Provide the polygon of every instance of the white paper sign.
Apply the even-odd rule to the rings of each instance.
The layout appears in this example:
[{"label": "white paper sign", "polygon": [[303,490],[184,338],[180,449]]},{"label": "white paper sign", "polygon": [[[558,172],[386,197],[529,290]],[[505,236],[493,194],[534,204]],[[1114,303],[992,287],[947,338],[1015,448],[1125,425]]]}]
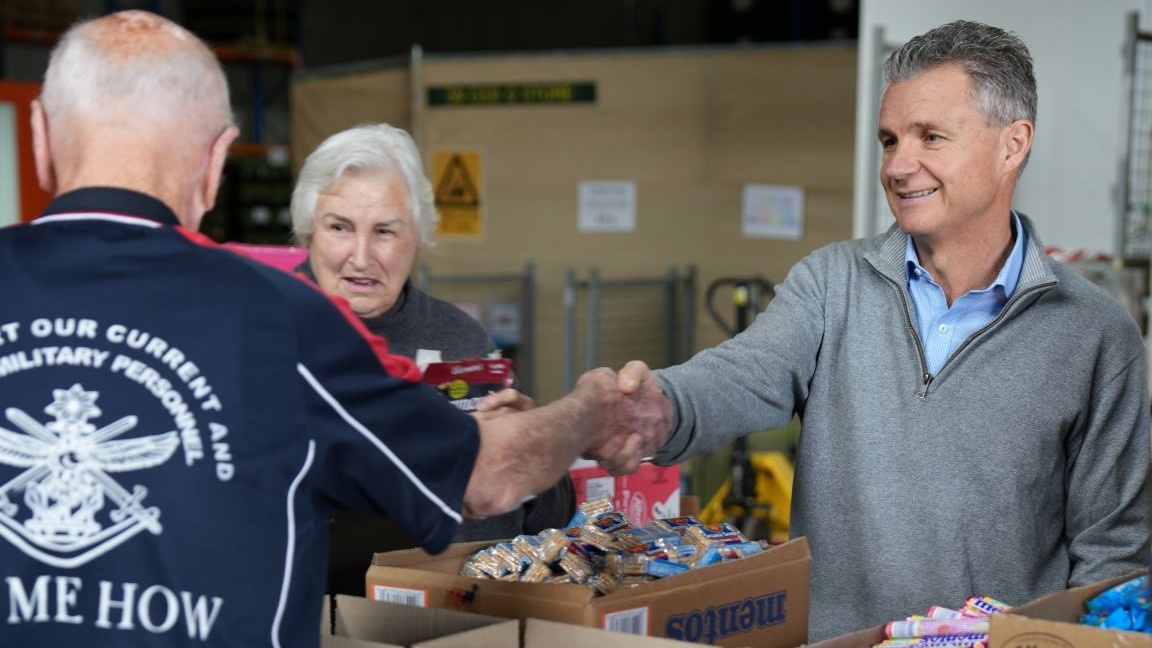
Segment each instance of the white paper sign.
[{"label": "white paper sign", "polygon": [[579,184],[579,209],[578,230],[589,232],[630,232],[635,230],[636,220],[636,187],[633,181],[584,181]]},{"label": "white paper sign", "polygon": [[805,198],[803,188],[795,186],[759,185],[744,185],[742,230],[745,237],[784,239],[796,240],[802,238],[804,219],[804,204]]},{"label": "white paper sign", "polygon": [[498,347],[514,346],[520,344],[521,338],[521,312],[519,303],[511,302],[490,302],[488,306],[489,318],[488,331]]}]

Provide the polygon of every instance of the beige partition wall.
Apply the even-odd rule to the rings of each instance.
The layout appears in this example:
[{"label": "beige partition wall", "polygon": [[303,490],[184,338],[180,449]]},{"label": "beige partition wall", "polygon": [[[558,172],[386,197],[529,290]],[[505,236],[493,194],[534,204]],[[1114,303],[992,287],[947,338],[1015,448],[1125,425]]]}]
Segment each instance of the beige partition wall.
[{"label": "beige partition wall", "polygon": [[293,170],[298,171],[308,153],[315,149],[325,138],[341,130],[366,122],[384,122],[410,130],[412,107],[411,89],[409,69],[404,67],[352,74],[311,78],[304,75],[293,80],[291,91],[291,146],[293,153]]},{"label": "beige partition wall", "polygon": [[[603,278],[662,275],[671,267],[696,266],[701,293],[717,277],[759,275],[776,282],[810,249],[851,235],[856,69],[855,48],[840,46],[427,58],[409,68],[343,78],[300,79],[293,89],[293,147],[300,158],[330,132],[364,120],[388,121],[410,129],[423,148],[430,175],[437,153],[478,152],[479,234],[446,237],[422,258],[436,274],[519,271],[527,260],[537,264],[536,368],[538,401],[549,402],[563,391],[563,283],[566,270],[598,269]],[[798,240],[747,237],[741,225],[744,190],[748,184],[800,187],[805,199],[802,233]],[[428,88],[532,84],[593,84],[596,99],[584,103],[428,105]],[[592,232],[579,229],[578,189],[583,181],[629,182],[635,186],[635,226],[632,231]],[[698,306],[696,348],[713,345],[725,337]]]}]

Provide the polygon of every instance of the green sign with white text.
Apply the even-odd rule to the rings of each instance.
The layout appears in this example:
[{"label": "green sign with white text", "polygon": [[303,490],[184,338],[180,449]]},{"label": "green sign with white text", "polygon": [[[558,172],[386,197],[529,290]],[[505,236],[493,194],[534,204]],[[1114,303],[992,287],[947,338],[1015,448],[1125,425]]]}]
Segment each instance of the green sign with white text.
[{"label": "green sign with white text", "polygon": [[525,104],[561,104],[596,103],[596,84],[591,82],[537,82],[535,83],[492,84],[429,86],[427,98],[429,106],[498,105]]}]

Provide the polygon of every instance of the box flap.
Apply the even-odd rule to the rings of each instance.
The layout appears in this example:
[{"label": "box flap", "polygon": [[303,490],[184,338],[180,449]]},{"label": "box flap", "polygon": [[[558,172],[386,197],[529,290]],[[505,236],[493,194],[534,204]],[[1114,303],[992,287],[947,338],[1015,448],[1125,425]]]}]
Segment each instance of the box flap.
[{"label": "box flap", "polygon": [[825,640],[812,644],[803,644],[802,648],[869,648],[887,639],[884,626],[875,626],[869,628]]},{"label": "box flap", "polygon": [[1086,612],[1085,603],[1093,597],[1110,588],[1139,576],[1145,570],[1138,570],[1127,575],[1054,593],[1037,599],[1029,603],[1012,609],[1010,613],[1036,619],[1044,619],[1053,621],[1072,622],[1077,621]]},{"label": "box flap", "polygon": [[525,620],[523,648],[586,648],[590,646],[597,648],[683,648],[686,643],[658,637],[648,637],[562,623],[531,618]]},{"label": "box flap", "polygon": [[991,622],[988,648],[1063,648],[1095,647],[1152,648],[1152,634],[1105,629],[1077,623],[1086,611],[1085,603],[1100,593],[1143,574],[1146,570],[1137,570],[1126,575],[1054,593],[1012,609],[1008,614],[994,615]]},{"label": "box flap", "polygon": [[494,625],[468,630],[413,644],[410,648],[515,648],[520,646],[520,623],[516,620],[505,620]]},{"label": "box flap", "polygon": [[405,648],[407,647],[393,644],[366,640],[332,635],[322,634],[320,644],[321,648]]},{"label": "box flap", "polygon": [[1152,634],[1101,629],[1091,626],[1029,618],[1012,614],[1002,614],[991,617],[988,648],[1152,648]]},{"label": "box flap", "polygon": [[[338,595],[336,599],[335,622],[335,634],[339,636],[405,645],[426,641],[487,626],[508,624],[507,619],[443,609],[417,609],[410,606],[369,600],[361,597]],[[518,639],[518,626],[511,635]]]}]

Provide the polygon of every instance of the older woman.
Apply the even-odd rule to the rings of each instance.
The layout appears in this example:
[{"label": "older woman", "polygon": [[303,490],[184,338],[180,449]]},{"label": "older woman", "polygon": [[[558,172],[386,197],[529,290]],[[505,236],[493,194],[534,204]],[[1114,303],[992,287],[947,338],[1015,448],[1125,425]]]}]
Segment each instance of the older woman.
[{"label": "older woman", "polygon": [[[296,241],[308,251],[308,258],[298,269],[330,294],[342,296],[371,331],[386,338],[391,352],[413,358],[419,363],[488,356],[495,348],[485,329],[462,310],[417,288],[409,277],[420,249],[430,247],[438,219],[429,182],[412,139],[402,130],[382,124],[356,126],[327,138],[304,162],[290,204]],[[415,546],[390,520],[345,513],[332,521],[329,579],[329,592],[363,595],[363,577],[374,552]],[[511,514],[480,520],[469,520],[460,526],[455,541],[494,540],[565,525],[575,510],[572,482],[567,478]],[[511,389],[492,396],[489,405],[523,410],[533,405],[531,399]]]}]

